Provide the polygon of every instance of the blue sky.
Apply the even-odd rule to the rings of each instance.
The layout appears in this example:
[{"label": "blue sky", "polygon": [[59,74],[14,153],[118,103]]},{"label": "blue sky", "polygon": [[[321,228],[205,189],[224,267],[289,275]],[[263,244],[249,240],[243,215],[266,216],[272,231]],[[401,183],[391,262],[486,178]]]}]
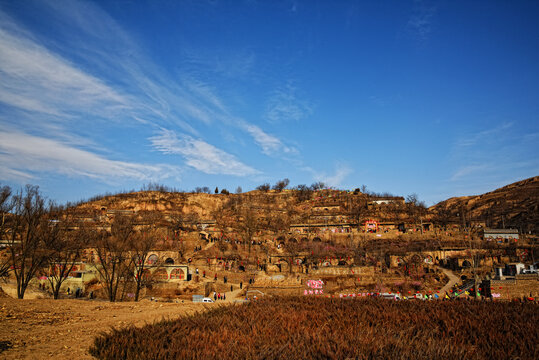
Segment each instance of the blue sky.
[{"label": "blue sky", "polygon": [[199,186],[249,190],[260,184],[288,177],[293,185],[322,181],[337,188],[352,189],[364,184],[373,191],[404,195],[415,193],[429,205],[453,196],[479,194],[539,173],[539,2],[535,1],[218,1],[0,1],[0,183],[18,187],[26,183],[37,184],[48,197],[60,202],[75,201],[101,193],[140,188],[145,183],[156,182],[187,191]]}]

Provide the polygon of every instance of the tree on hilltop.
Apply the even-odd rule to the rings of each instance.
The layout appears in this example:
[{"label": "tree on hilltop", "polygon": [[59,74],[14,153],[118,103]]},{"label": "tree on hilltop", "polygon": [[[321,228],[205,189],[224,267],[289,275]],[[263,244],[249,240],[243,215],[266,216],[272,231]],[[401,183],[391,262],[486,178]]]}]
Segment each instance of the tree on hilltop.
[{"label": "tree on hilltop", "polygon": [[266,183],[262,184],[256,187],[256,191],[257,190],[264,192],[268,192],[269,191],[271,187],[269,183]]},{"label": "tree on hilltop", "polygon": [[288,178],[286,178],[275,182],[277,183],[273,186],[273,190],[280,192],[282,191],[289,185],[290,181]]},{"label": "tree on hilltop", "polygon": [[324,189],[327,187],[325,183],[321,182],[316,182],[312,184],[310,188],[314,191],[316,191]]},{"label": "tree on hilltop", "polygon": [[311,199],[313,192],[313,190],[306,185],[305,184],[301,184],[297,186],[296,185],[296,190],[298,201],[301,202],[306,201]]},{"label": "tree on hilltop", "polygon": [[406,201],[407,209],[409,214],[412,218],[414,222],[414,226],[417,226],[418,221],[421,225],[420,230],[423,235],[423,229],[422,218],[426,213],[427,209],[424,201],[420,201],[417,194],[413,193],[406,197]]}]

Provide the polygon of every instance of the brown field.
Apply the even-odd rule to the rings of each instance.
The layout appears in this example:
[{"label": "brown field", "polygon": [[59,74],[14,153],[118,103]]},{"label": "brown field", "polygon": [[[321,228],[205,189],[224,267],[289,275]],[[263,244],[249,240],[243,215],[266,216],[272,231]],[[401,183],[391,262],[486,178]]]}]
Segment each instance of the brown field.
[{"label": "brown field", "polygon": [[465,301],[425,301],[354,300],[303,298],[282,298],[276,297],[258,301],[242,306],[217,307],[207,312],[138,328],[132,327],[121,329],[97,338],[89,353],[101,359],[260,359],[296,359],[319,358],[343,359],[347,358],[368,359],[539,359],[539,333],[536,328],[539,321],[539,308],[537,304],[475,302]]},{"label": "brown field", "polygon": [[101,301],[97,301],[66,299],[55,300],[49,299],[30,299],[20,300],[7,297],[0,297],[0,359],[93,359],[87,350],[93,342],[95,336],[102,332],[110,331],[112,327],[119,328],[130,326],[140,326],[164,319],[174,319],[181,316],[205,310],[216,305],[210,304],[194,304],[189,301],[182,303],[159,303],[146,300],[136,303],[112,303]]}]

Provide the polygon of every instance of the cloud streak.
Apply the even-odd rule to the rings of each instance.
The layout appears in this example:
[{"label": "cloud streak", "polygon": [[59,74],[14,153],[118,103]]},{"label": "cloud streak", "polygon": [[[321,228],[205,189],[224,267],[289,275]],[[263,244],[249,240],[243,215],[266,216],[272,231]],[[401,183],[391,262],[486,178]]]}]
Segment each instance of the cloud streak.
[{"label": "cloud streak", "polygon": [[299,121],[311,115],[313,111],[312,106],[309,102],[298,99],[297,94],[297,88],[288,83],[287,85],[276,90],[270,98],[266,107],[266,118],[272,123],[277,123],[289,121]]},{"label": "cloud streak", "polygon": [[151,143],[155,149],[163,153],[168,154],[181,155],[185,160],[187,165],[199,171],[209,174],[216,174],[240,176],[247,176],[261,174],[259,171],[241,162],[234,156],[202,140],[183,134],[177,134],[170,130],[162,129],[158,135],[150,138]]},{"label": "cloud streak", "polygon": [[334,187],[340,186],[345,178],[353,172],[351,168],[338,162],[335,166],[335,173],[332,175],[330,175],[323,173],[314,172],[315,171],[307,167],[307,170],[313,172],[314,176],[317,181],[321,181],[327,185]]},{"label": "cloud streak", "polygon": [[55,172],[69,176],[94,178],[106,182],[112,179],[128,178],[144,181],[170,177],[179,177],[179,167],[161,164],[152,165],[112,160],[91,152],[77,148],[56,140],[35,136],[20,132],[0,132],[0,175],[2,179],[25,180],[35,178],[35,172]]},{"label": "cloud streak", "polygon": [[489,137],[491,137],[497,134],[503,134],[503,132],[509,130],[513,126],[513,122],[507,122],[489,129],[486,129],[466,137],[461,139],[456,143],[457,147],[464,147],[473,146],[482,141],[490,141]]},{"label": "cloud streak", "polygon": [[437,10],[435,6],[429,6],[426,1],[420,0],[415,0],[415,7],[413,13],[409,19],[407,25],[408,30],[417,35],[420,40],[426,40],[429,36],[432,30],[432,21],[435,14]]},{"label": "cloud streak", "polygon": [[[146,179],[143,173],[159,174],[164,165],[154,168],[134,162],[109,160],[93,152],[80,149],[81,144],[72,139],[85,139],[84,145],[104,150],[94,129],[99,128],[103,134],[114,125],[113,132],[120,125],[136,133],[153,132],[166,128],[150,140],[152,146],[163,153],[180,155],[187,165],[203,173],[242,176],[261,174],[259,170],[247,165],[236,157],[207,142],[202,136],[211,126],[225,132],[240,131],[267,156],[290,158],[299,156],[298,150],[273,134],[268,133],[259,126],[233,115],[215,87],[196,78],[196,71],[171,75],[148,59],[126,31],[110,16],[94,4],[75,1],[40,4],[45,15],[52,18],[60,37],[53,40],[33,33],[0,10],[0,126],[12,128],[19,139],[29,141],[30,149],[5,144],[0,173],[1,177],[22,179],[35,177],[39,171],[88,177],[103,180],[108,176],[104,164],[115,169],[119,177]],[[300,120],[312,113],[311,105],[296,98],[297,89],[289,85],[275,91],[268,104],[268,117],[271,121]],[[250,52],[247,56],[221,58],[211,70],[226,77],[249,73],[256,59]],[[191,53],[187,61],[198,67],[206,57]],[[33,145],[38,143],[45,148],[40,156]],[[64,158],[58,154],[60,147],[71,153]],[[232,75],[223,70],[232,67],[231,62],[237,65]],[[27,135],[39,131],[41,138]],[[123,158],[129,159],[127,147]]]},{"label": "cloud streak", "polygon": [[539,171],[539,161],[524,150],[533,147],[534,137],[519,133],[513,122],[505,122],[477,132],[456,140],[451,154],[452,160],[456,165],[448,180],[453,183],[463,183],[470,184],[474,182],[479,184],[490,183],[502,184],[503,181],[510,182],[517,178],[528,177]]},{"label": "cloud streak", "polygon": [[[64,59],[50,52],[44,47],[28,38],[16,35],[22,31],[13,28],[13,24],[7,21],[8,26],[0,26],[0,74],[2,78],[0,85],[0,101],[4,104],[21,110],[55,116],[69,116],[74,112],[89,110],[108,116],[113,110],[117,111],[126,107],[128,100],[101,80],[85,73],[75,67]],[[5,20],[5,15],[0,17]]]},{"label": "cloud streak", "polygon": [[276,137],[269,134],[265,132],[257,126],[250,124],[243,124],[244,128],[253,138],[256,143],[261,147],[264,154],[268,155],[283,154],[290,155],[294,155],[298,153],[296,148],[285,146],[283,142]]}]

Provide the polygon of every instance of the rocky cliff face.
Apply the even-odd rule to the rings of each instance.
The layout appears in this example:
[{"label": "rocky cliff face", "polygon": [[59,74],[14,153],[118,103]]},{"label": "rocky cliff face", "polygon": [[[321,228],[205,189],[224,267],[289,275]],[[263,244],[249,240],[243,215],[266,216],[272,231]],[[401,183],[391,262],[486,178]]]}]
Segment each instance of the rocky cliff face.
[{"label": "rocky cliff face", "polygon": [[429,212],[436,218],[450,222],[467,223],[475,223],[480,222],[490,228],[516,228],[523,232],[530,232],[535,233],[539,232],[539,176],[531,178],[514,183],[484,194],[475,196],[455,197],[441,202],[429,208]]}]

